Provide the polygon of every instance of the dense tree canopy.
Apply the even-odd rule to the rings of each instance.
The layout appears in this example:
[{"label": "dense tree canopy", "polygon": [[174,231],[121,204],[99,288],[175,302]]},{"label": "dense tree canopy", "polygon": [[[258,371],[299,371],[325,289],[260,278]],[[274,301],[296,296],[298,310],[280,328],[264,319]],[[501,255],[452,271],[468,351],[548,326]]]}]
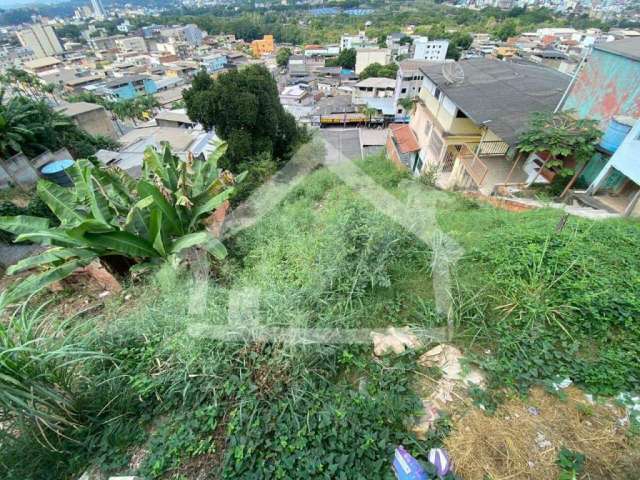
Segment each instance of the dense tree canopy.
[{"label": "dense tree canopy", "polygon": [[220,75],[215,81],[203,71],[196,75],[191,88],[185,91],[184,98],[190,118],[199,122],[207,129],[215,128],[216,134],[228,142],[229,147],[227,154],[230,162],[237,165],[260,153],[267,152],[275,159],[284,159],[289,155],[298,138],[298,130],[293,116],[286,112],[280,103],[276,82],[265,67],[258,65],[253,65],[241,70],[233,71]]},{"label": "dense tree canopy", "polygon": [[356,62],[356,49],[343,49],[340,53],[337,58],[326,61],[327,66],[340,66],[347,69],[354,69]]},{"label": "dense tree canopy", "polygon": [[278,65],[278,66],[283,67],[287,66],[290,56],[291,58],[292,52],[290,48],[282,48],[278,50],[276,57],[276,61]]},{"label": "dense tree canopy", "polygon": [[396,78],[396,74],[398,69],[398,65],[396,64],[382,65],[378,63],[373,63],[369,65],[360,73],[359,78],[361,80],[372,77],[377,77]]}]

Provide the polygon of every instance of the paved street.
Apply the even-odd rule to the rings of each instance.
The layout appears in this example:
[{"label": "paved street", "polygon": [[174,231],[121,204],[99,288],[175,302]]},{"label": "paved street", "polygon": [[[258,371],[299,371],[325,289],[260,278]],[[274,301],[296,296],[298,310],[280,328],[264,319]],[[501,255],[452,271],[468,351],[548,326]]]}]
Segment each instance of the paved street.
[{"label": "paved street", "polygon": [[326,142],[338,150],[345,157],[351,160],[356,160],[362,158],[358,128],[343,129],[339,128],[326,128],[321,130],[321,133]]}]

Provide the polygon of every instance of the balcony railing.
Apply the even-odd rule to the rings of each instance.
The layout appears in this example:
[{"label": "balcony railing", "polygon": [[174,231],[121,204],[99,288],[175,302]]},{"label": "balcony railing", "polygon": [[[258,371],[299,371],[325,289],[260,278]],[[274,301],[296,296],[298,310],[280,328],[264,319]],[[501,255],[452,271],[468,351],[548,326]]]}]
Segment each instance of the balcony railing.
[{"label": "balcony railing", "polygon": [[488,168],[485,163],[467,147],[465,146],[461,151],[459,158],[463,165],[466,171],[479,188],[481,186],[488,172]]}]

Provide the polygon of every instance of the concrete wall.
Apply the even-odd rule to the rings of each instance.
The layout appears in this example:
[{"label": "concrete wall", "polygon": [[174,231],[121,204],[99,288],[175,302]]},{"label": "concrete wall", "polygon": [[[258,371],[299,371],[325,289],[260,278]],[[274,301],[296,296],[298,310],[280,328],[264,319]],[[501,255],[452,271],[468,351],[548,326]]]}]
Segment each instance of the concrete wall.
[{"label": "concrete wall", "polygon": [[36,183],[39,177],[37,169],[51,161],[73,158],[66,148],[53,152],[45,152],[37,157],[29,160],[24,154],[19,154],[5,160],[0,160],[0,190],[14,186],[17,181],[19,187],[26,188],[30,187]]},{"label": "concrete wall", "polygon": [[104,108],[102,108],[80,114],[73,117],[73,121],[83,130],[92,135],[102,135],[116,140],[118,136],[109,115]]},{"label": "concrete wall", "polygon": [[386,65],[390,63],[391,59],[391,54],[389,49],[363,49],[357,50],[355,72],[358,76],[366,67],[374,63],[378,63],[382,65]]},{"label": "concrete wall", "polygon": [[611,118],[617,115],[625,115],[640,118],[640,62],[625,57],[594,49],[591,56],[583,67],[563,106],[565,110],[572,109],[577,111],[579,117],[584,118],[597,119],[600,123],[600,128],[605,131]]}]

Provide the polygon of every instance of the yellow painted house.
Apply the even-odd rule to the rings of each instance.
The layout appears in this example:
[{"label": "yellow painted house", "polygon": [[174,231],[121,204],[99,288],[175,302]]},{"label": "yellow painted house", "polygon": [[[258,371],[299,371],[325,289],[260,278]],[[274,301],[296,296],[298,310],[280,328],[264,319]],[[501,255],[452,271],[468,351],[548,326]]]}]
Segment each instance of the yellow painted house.
[{"label": "yellow painted house", "polygon": [[[507,154],[516,145],[520,133],[525,130],[532,112],[554,110],[569,82],[570,77],[545,67],[482,58],[459,61],[456,65],[438,64],[421,67],[424,77],[416,106],[410,121],[410,126],[416,137],[420,149],[413,170],[414,174],[422,174],[426,168],[438,170],[438,184],[448,189],[457,187],[480,189],[490,188],[504,180],[514,164]],[[515,172],[515,179],[521,178],[525,173],[519,170]]]},{"label": "yellow painted house", "polygon": [[251,42],[251,47],[252,53],[255,57],[259,57],[263,55],[271,54],[275,52],[275,44],[274,40],[273,35],[264,35],[262,39],[258,39]]}]

